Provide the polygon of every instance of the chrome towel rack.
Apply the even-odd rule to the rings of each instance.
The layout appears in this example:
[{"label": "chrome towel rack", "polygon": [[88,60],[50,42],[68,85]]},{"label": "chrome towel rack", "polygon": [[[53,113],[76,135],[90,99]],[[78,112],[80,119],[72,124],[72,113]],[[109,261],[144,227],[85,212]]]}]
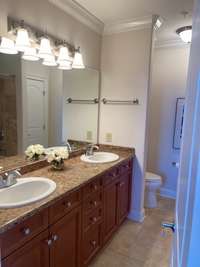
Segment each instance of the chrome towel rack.
[{"label": "chrome towel rack", "polygon": [[138,99],[130,100],[109,100],[105,98],[102,99],[103,104],[116,105],[139,105],[139,101]]},{"label": "chrome towel rack", "polygon": [[90,99],[80,100],[82,99],[76,99],[68,98],[67,101],[68,104],[97,104],[99,103],[99,99],[98,98]]}]

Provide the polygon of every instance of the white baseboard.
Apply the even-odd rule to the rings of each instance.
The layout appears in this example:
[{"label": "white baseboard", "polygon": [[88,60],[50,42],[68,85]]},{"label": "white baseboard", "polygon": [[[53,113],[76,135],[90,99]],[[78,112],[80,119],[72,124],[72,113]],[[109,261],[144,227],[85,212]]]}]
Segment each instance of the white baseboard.
[{"label": "white baseboard", "polygon": [[141,211],[135,210],[131,210],[128,216],[129,219],[134,221],[142,223],[144,221],[145,215],[145,211],[144,209]]},{"label": "white baseboard", "polygon": [[171,190],[163,187],[161,187],[160,190],[160,196],[173,199],[176,199],[176,191]]}]

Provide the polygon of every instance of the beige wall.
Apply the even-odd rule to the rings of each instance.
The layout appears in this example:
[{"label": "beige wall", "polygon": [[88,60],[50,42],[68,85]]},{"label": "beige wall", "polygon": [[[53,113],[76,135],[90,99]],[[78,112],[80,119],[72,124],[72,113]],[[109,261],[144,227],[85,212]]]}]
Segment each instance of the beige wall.
[{"label": "beige wall", "polygon": [[48,2],[48,0],[19,0],[15,1],[11,0],[1,0],[0,5],[0,35],[5,34],[7,30],[7,15],[12,16],[15,18],[22,19],[26,22],[35,27],[37,27],[41,30],[45,30],[56,37],[63,39],[75,45],[76,46],[80,46],[82,51],[85,62],[87,66],[99,69],[100,63],[101,35],[99,35],[64,12]]},{"label": "beige wall", "polygon": [[162,175],[164,183],[160,193],[167,196],[176,197],[176,190],[178,173],[178,169],[172,166],[172,162],[179,162],[180,151],[174,150],[172,146],[173,142],[174,126],[176,103],[176,98],[185,96],[187,74],[189,55],[189,46],[184,47],[172,47],[155,49],[154,53],[153,64],[152,85],[150,101],[150,110],[149,133],[149,140],[148,159],[147,168],[148,170]]},{"label": "beige wall", "polygon": [[131,100],[135,98],[139,99],[140,104],[135,106],[105,105],[101,104],[100,121],[100,143],[107,143],[105,139],[106,133],[112,133],[113,140],[110,144],[133,147],[136,149],[136,155],[133,188],[133,203],[130,217],[141,220],[143,216],[143,200],[144,180],[145,158],[146,149],[145,146],[145,142],[148,94],[149,70],[149,63],[151,47],[151,29],[145,29],[105,36],[104,35],[102,47],[102,77],[101,98],[115,99],[120,100]]}]

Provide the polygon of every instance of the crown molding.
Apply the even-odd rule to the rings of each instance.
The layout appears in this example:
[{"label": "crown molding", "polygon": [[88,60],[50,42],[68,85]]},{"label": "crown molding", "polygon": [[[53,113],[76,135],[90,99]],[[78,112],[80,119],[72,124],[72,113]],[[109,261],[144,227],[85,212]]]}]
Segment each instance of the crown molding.
[{"label": "crown molding", "polygon": [[74,0],[48,0],[49,2],[59,8],[73,17],[80,22],[87,26],[91,29],[99,34],[101,34],[103,33],[104,23],[97,18],[84,8],[80,5]]},{"label": "crown molding", "polygon": [[155,48],[162,48],[177,47],[190,47],[190,44],[186,43],[183,42],[180,38],[176,38],[176,39],[159,40],[155,40]]},{"label": "crown molding", "polygon": [[103,34],[105,35],[109,35],[119,33],[126,32],[134,30],[139,30],[143,29],[150,28],[152,24],[152,16],[146,16],[148,17],[135,18],[137,19],[121,21],[113,23],[107,24],[104,26],[104,30]]}]

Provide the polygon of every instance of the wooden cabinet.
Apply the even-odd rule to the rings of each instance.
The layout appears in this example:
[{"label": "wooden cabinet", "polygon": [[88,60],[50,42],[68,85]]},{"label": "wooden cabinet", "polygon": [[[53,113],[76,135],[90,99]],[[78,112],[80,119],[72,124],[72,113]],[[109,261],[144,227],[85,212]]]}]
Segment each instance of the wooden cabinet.
[{"label": "wooden cabinet", "polygon": [[48,238],[48,231],[45,231],[21,248],[19,249],[4,260],[3,259],[1,267],[49,267],[49,247],[47,242]]},{"label": "wooden cabinet", "polygon": [[117,182],[115,182],[108,185],[104,188],[104,214],[103,233],[103,238],[104,244],[108,240],[116,229],[117,225],[117,191],[118,186]]},{"label": "wooden cabinet", "polygon": [[0,251],[1,259],[0,266],[7,267],[87,267],[92,259],[111,237],[128,215],[130,205],[131,189],[132,167],[132,159],[122,162],[103,173],[84,186],[64,196],[49,207],[16,225],[15,227],[0,235]]},{"label": "wooden cabinet", "polygon": [[80,208],[76,208],[68,214],[55,224],[51,226],[49,231],[52,242],[50,249],[50,267],[64,267],[68,266],[73,267],[78,267],[80,258],[80,242],[81,212]]},{"label": "wooden cabinet", "polygon": [[118,186],[118,206],[117,210],[118,224],[121,224],[127,216],[129,211],[130,205],[130,199],[131,181],[131,174],[132,173],[128,172],[121,177]]}]

